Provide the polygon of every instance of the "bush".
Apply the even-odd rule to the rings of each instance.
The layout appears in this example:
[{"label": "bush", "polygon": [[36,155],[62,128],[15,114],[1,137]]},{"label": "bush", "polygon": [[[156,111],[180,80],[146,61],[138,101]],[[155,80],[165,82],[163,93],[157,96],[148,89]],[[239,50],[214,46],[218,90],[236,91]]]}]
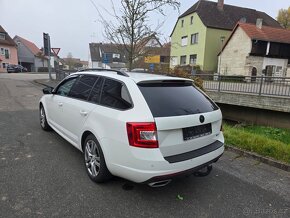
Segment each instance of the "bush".
[{"label": "bush", "polygon": [[48,72],[48,67],[39,67],[37,71],[38,72]]},{"label": "bush", "polygon": [[230,82],[243,82],[247,81],[245,80],[245,76],[238,76],[240,75],[234,76],[227,76],[221,75],[221,81]]},{"label": "bush", "polygon": [[203,87],[203,80],[197,75],[193,75],[191,74],[192,70],[193,69],[197,71],[197,73],[200,69],[200,67],[198,66],[193,67],[189,65],[184,65],[186,66],[176,66],[173,70],[171,69],[169,73],[169,76],[173,76],[177,77],[188,78],[194,80],[194,84],[202,90],[205,91],[205,89]]}]

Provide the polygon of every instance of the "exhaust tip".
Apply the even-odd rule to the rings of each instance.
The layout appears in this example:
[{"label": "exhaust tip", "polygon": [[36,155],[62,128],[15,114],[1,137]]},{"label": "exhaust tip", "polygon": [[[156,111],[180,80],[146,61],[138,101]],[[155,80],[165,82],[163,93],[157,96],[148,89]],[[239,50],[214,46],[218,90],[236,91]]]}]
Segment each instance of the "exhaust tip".
[{"label": "exhaust tip", "polygon": [[154,188],[161,187],[168,185],[172,180],[170,178],[169,180],[165,180],[153,182],[148,184],[149,186]]}]

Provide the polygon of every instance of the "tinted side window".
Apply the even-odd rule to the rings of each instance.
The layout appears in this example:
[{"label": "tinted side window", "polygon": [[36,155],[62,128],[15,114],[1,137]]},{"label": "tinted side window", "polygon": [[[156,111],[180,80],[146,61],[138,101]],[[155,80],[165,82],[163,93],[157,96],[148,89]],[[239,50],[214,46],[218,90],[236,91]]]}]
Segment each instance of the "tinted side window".
[{"label": "tinted side window", "polygon": [[91,102],[99,104],[101,94],[101,90],[103,82],[104,79],[101,77],[100,76],[98,80],[95,84],[92,90],[88,100]]},{"label": "tinted side window", "polygon": [[56,94],[59,95],[64,96],[68,96],[69,93],[73,85],[77,79],[77,77],[69,79],[62,84],[57,88]]},{"label": "tinted side window", "polygon": [[126,87],[120,82],[114,80],[108,79],[106,79],[104,85],[101,97],[101,104],[105,106],[109,106],[110,107],[120,109],[128,109],[133,106],[132,105],[128,91]]},{"label": "tinted side window", "polygon": [[86,76],[81,76],[78,81],[74,84],[69,94],[69,96],[75,98],[83,100],[87,100],[93,87],[95,83],[98,78],[97,76],[92,76],[84,75]]}]

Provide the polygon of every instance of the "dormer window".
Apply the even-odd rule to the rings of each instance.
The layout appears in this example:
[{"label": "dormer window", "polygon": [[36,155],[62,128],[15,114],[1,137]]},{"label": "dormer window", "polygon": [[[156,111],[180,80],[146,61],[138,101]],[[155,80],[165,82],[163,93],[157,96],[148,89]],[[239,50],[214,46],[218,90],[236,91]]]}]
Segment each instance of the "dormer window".
[{"label": "dormer window", "polygon": [[0,40],[5,40],[5,38],[6,34],[4,33],[0,33]]}]

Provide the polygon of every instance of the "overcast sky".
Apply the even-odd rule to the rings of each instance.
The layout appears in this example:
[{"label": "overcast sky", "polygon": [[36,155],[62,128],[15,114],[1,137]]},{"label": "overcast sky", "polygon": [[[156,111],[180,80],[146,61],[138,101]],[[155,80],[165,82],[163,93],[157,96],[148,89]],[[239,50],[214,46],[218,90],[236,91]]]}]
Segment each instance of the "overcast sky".
[{"label": "overcast sky", "polygon": [[[47,32],[50,34],[52,47],[61,48],[60,57],[66,57],[69,51],[72,53],[73,57],[80,58],[84,60],[88,60],[88,46],[89,42],[97,42],[104,41],[103,33],[103,28],[99,21],[99,16],[91,1],[93,1],[103,15],[108,19],[110,18],[105,9],[111,10],[110,0],[4,0],[0,0],[0,25],[8,32],[11,37],[18,35],[33,42],[39,47],[43,46],[42,32]],[[225,0],[225,4],[229,4],[256,9],[267,13],[275,19],[280,8],[288,8],[290,5],[290,0]],[[163,39],[169,36],[179,15],[178,12],[166,7],[165,12],[167,16],[163,17],[155,13],[150,15],[150,22],[154,25],[165,21],[163,26],[160,31],[164,34]],[[198,0],[180,0],[181,5],[180,9],[180,13],[182,13],[193,5]],[[111,0],[118,6],[121,0]]]}]

